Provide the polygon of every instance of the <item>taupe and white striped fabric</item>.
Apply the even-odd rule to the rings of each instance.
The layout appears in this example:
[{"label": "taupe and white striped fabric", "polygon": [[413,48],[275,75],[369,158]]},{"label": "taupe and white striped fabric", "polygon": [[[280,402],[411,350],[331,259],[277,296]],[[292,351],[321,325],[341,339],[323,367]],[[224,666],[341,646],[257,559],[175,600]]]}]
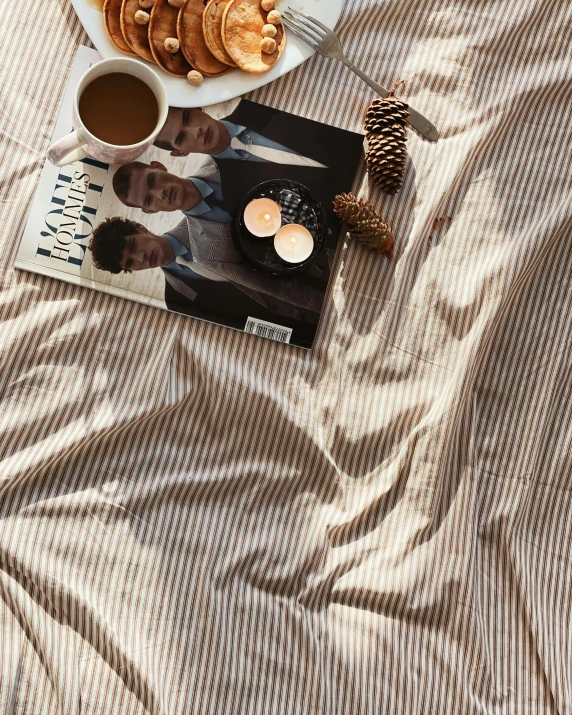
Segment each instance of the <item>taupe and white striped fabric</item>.
[{"label": "taupe and white striped fabric", "polygon": [[[434,146],[410,134],[407,179],[399,197],[384,198],[363,180],[360,189],[385,213],[397,237],[395,260],[388,262],[351,243],[341,252],[315,349],[308,353],[11,269],[76,46],[87,41],[68,0],[3,4],[0,28],[1,275],[0,712],[4,715],[316,715],[572,713],[572,436],[571,1],[560,0],[347,0],[339,28],[350,57],[385,84],[406,80],[401,94],[440,128],[443,139]],[[315,57],[298,70],[252,95],[257,101],[357,131],[371,92],[341,66]]]}]

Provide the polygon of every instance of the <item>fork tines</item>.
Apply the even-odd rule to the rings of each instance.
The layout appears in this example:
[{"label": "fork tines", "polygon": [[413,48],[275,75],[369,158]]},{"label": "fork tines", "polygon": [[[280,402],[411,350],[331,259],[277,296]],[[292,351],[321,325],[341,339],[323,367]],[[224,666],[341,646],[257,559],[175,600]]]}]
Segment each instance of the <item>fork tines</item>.
[{"label": "fork tines", "polygon": [[321,41],[325,38],[330,29],[317,20],[289,7],[283,14],[283,21],[285,25],[293,34],[311,47],[316,50]]}]

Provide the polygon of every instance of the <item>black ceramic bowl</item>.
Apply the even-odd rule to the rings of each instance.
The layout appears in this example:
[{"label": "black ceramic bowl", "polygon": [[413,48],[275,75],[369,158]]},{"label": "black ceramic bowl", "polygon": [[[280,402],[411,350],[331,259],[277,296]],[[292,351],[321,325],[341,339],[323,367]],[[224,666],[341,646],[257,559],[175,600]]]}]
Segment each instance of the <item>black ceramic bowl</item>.
[{"label": "black ceramic bowl", "polygon": [[[327,226],[326,215],[323,207],[304,185],[294,181],[283,179],[278,179],[261,183],[249,192],[243,199],[238,207],[232,226],[232,232],[234,244],[244,260],[263,271],[278,275],[291,275],[307,269],[315,260],[324,247],[327,233]],[[279,193],[285,189],[297,193],[305,204],[315,213],[315,228],[308,227],[314,237],[314,249],[311,255],[303,262],[294,264],[284,261],[276,252],[274,248],[274,237],[260,238],[250,233],[244,223],[244,212],[246,207],[252,200],[260,198],[269,198],[278,202]]]}]

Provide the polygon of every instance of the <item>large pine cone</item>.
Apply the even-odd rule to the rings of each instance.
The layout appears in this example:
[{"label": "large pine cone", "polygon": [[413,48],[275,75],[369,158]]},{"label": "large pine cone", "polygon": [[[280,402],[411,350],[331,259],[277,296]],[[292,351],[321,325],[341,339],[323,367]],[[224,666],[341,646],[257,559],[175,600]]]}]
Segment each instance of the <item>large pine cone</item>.
[{"label": "large pine cone", "polygon": [[337,216],[346,223],[352,237],[380,254],[384,254],[391,258],[393,253],[394,238],[391,229],[383,220],[381,216],[368,201],[359,200],[351,193],[337,195],[334,202],[334,210]]},{"label": "large pine cone", "polygon": [[375,184],[379,185],[386,193],[393,194],[400,190],[403,184],[407,156],[406,143],[406,125],[409,114],[409,108],[406,103],[391,94],[384,99],[377,99],[371,104],[366,113],[365,128],[367,134],[368,146],[366,153],[366,162],[368,171]]}]

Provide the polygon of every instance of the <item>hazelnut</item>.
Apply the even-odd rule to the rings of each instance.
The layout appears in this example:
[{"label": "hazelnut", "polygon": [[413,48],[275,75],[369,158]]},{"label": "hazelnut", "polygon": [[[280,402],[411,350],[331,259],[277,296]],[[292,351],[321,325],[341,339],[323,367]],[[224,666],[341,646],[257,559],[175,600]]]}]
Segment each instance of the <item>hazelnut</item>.
[{"label": "hazelnut", "polygon": [[277,44],[274,38],[266,37],[261,40],[261,47],[262,51],[269,54],[273,54],[276,50]]},{"label": "hazelnut", "polygon": [[266,11],[270,11],[275,9],[275,0],[261,0],[261,5],[262,9]]},{"label": "hazelnut", "polygon": [[171,54],[178,52],[180,47],[178,39],[169,37],[164,40],[164,46],[165,50]]},{"label": "hazelnut", "polygon": [[266,38],[273,38],[277,35],[277,30],[275,26],[271,24],[265,24],[262,29],[262,36]]},{"label": "hazelnut", "polygon": [[190,84],[195,87],[198,87],[202,85],[204,80],[203,75],[199,72],[195,70],[191,70],[187,75],[187,79]]},{"label": "hazelnut", "polygon": [[150,17],[149,13],[148,13],[143,10],[137,10],[139,11],[135,12],[134,18],[135,22],[141,25],[143,25],[148,24]]},{"label": "hazelnut", "polygon": [[282,21],[281,15],[279,11],[275,10],[272,10],[272,11],[268,13],[267,20],[267,22],[273,25],[280,25]]},{"label": "hazelnut", "polygon": [[179,8],[182,6],[185,0],[168,0],[168,4],[172,6],[172,7]]},{"label": "hazelnut", "polygon": [[154,0],[139,0],[139,5],[141,8],[148,9],[152,7],[154,3]]}]

